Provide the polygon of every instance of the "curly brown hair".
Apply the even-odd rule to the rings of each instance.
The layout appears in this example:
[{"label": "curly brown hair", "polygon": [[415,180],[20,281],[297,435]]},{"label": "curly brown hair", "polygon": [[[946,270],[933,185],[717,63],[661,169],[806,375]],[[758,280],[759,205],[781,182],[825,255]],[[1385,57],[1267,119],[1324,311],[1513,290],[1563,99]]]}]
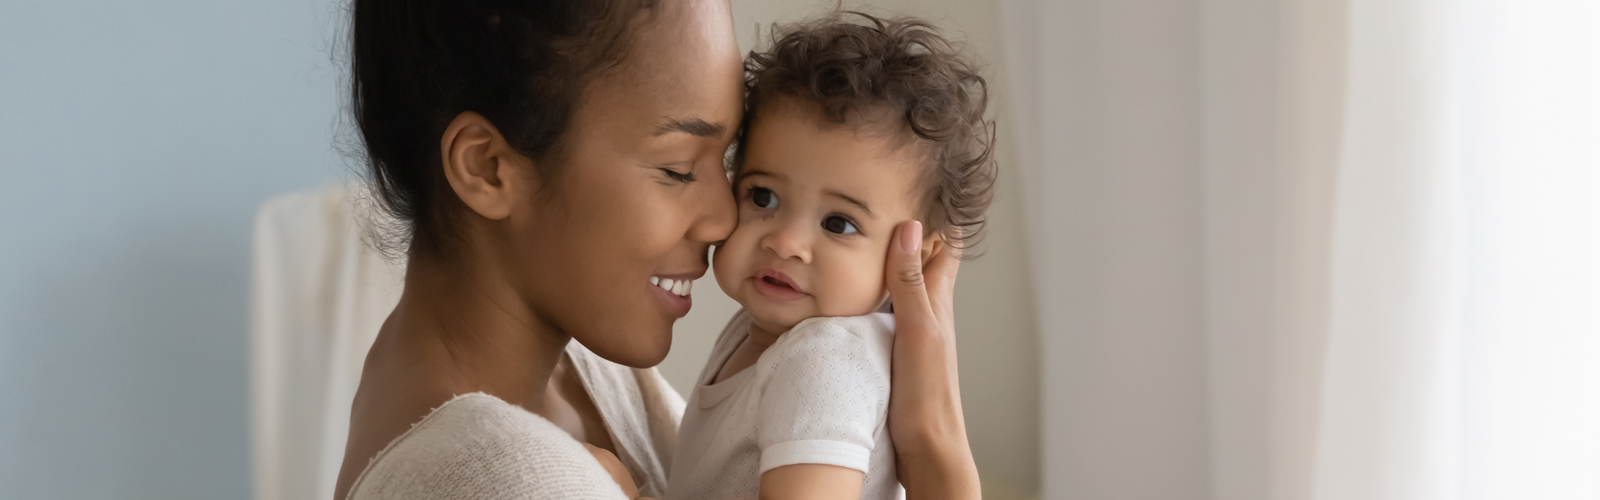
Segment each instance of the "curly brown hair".
[{"label": "curly brown hair", "polygon": [[[857,126],[887,126],[887,130],[909,131],[902,138],[922,149],[927,166],[920,181],[922,213],[926,234],[939,233],[948,244],[965,250],[982,239],[985,211],[991,202],[998,168],[993,158],[995,123],[985,117],[988,96],[986,82],[973,63],[929,23],[911,18],[881,18],[855,11],[835,11],[821,17],[772,28],[770,48],[764,52],[751,51],[746,60],[746,112],[730,166],[736,178],[743,166],[746,136],[762,105],[780,97],[814,105],[827,122]],[[866,124],[868,117],[886,117]]]}]

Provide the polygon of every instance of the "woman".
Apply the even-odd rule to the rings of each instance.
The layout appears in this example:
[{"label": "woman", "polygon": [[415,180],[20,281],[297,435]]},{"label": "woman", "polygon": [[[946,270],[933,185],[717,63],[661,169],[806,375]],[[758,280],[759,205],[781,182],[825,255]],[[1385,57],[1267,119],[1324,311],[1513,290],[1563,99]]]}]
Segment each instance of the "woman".
[{"label": "woman", "polygon": [[[370,176],[384,206],[408,226],[408,261],[403,294],[369,353],[352,411],[351,431],[335,497],[436,496],[615,496],[616,486],[578,442],[591,447],[618,474],[630,474],[647,494],[660,494],[683,401],[651,370],[627,370],[657,365],[669,351],[672,321],[688,313],[690,299],[652,285],[651,278],[694,279],[706,273],[708,248],[731,232],[736,214],[722,159],[741,118],[742,69],[726,0],[424,1],[354,0],[352,53],[353,107],[370,159]],[[924,286],[917,236],[889,255],[889,278],[898,322],[890,418],[903,484],[911,498],[977,498],[980,494],[959,405],[950,304],[956,264],[948,254],[930,257]],[[910,221],[900,229],[920,236],[920,226]]]}]

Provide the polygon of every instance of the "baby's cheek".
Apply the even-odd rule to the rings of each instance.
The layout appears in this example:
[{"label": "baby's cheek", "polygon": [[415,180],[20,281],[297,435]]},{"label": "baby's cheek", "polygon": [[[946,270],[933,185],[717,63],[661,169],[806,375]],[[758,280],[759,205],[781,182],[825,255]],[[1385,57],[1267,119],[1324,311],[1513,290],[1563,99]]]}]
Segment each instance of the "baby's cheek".
[{"label": "baby's cheek", "polygon": [[742,241],[731,238],[714,249],[712,257],[712,268],[716,282],[726,295],[736,300],[743,300],[742,295],[739,290],[740,284],[745,276],[749,249],[745,248]]},{"label": "baby's cheek", "polygon": [[834,291],[822,312],[822,316],[858,316],[867,314],[876,310],[886,290],[883,278],[883,262],[873,262],[864,257],[850,261],[845,269],[837,269],[830,273],[832,280],[830,288]]}]

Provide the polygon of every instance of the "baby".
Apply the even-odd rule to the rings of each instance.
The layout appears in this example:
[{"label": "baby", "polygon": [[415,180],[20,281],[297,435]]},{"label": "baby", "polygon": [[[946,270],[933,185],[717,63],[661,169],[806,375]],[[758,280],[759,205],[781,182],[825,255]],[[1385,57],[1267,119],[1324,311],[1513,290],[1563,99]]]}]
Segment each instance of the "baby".
[{"label": "baby", "polygon": [[988,91],[972,65],[929,25],[915,20],[878,18],[851,12],[775,29],[772,49],[747,58],[747,111],[730,167],[740,222],[730,237],[715,250],[713,266],[719,287],[743,306],[721,334],[688,402],[669,476],[668,498],[709,499],[771,497],[902,498],[887,426],[893,317],[884,313],[888,297],[883,265],[897,225],[908,220],[922,221],[924,258],[941,245],[963,248],[978,238],[994,184],[993,123],[983,118]]}]

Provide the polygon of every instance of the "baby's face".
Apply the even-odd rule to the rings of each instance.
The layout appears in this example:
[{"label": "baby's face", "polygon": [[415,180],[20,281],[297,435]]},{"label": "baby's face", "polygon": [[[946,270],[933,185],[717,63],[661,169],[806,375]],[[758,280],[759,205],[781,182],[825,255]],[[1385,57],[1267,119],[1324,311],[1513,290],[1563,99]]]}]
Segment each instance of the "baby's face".
[{"label": "baby's face", "polygon": [[873,312],[886,299],[884,268],[886,253],[895,225],[914,218],[918,200],[913,193],[919,172],[913,147],[896,149],[892,140],[870,131],[859,132],[848,126],[824,124],[811,111],[776,102],[762,113],[749,132],[744,167],[734,186],[740,222],[730,237],[716,249],[713,265],[719,286],[749,311],[757,326],[778,333],[805,319],[820,316],[857,316]]}]

